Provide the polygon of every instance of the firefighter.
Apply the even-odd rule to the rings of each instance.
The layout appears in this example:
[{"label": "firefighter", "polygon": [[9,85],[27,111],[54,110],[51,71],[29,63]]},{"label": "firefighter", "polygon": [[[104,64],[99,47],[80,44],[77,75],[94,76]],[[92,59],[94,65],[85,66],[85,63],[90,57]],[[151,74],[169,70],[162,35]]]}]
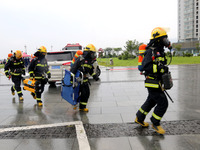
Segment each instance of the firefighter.
[{"label": "firefighter", "polygon": [[17,50],[14,54],[14,56],[11,56],[11,57],[5,65],[4,69],[6,76],[6,77],[10,79],[11,76],[12,80],[12,82],[15,84],[11,87],[11,91],[12,95],[15,95],[15,92],[16,90],[19,97],[19,101],[22,102],[23,102],[24,98],[23,100],[23,94],[21,90],[21,84],[22,78],[22,74],[25,75],[25,69],[24,62],[22,58],[22,52],[19,50]]},{"label": "firefighter", "polygon": [[[35,83],[35,93],[31,93],[32,97],[37,100],[37,105],[40,107],[44,106],[43,105],[41,98],[41,94],[43,93],[44,89],[44,87],[47,82],[50,77],[51,79],[51,74],[48,67],[47,61],[45,57],[47,52],[47,49],[43,46],[41,46],[34,55],[35,57],[31,62],[29,68],[28,68],[30,76],[30,80],[31,79],[35,78],[36,82]],[[46,74],[48,78],[47,80],[46,76]]]},{"label": "firefighter", "polygon": [[7,63],[8,61],[13,55],[12,53],[11,53],[8,54]]},{"label": "firefighter", "polygon": [[92,64],[96,57],[96,49],[94,45],[92,44],[88,44],[84,49],[83,54],[84,55],[82,55],[76,59],[72,67],[71,68],[71,72],[74,74],[76,74],[77,70],[80,70],[83,74],[83,84],[80,85],[80,98],[79,111],[87,112],[90,111],[86,107],[90,94],[89,83],[88,77],[87,75],[88,73],[93,76],[93,78],[97,81],[99,79],[97,75],[94,72],[94,68]]},{"label": "firefighter", "polygon": [[145,73],[144,72],[145,78],[145,87],[147,88],[148,92],[148,96],[146,100],[136,114],[136,117],[135,122],[139,124],[143,127],[147,127],[150,125],[146,122],[144,122],[146,116],[150,111],[153,107],[155,107],[152,115],[150,119],[152,123],[152,127],[156,132],[160,134],[164,134],[166,132],[165,131],[160,124],[160,122],[168,107],[168,101],[166,96],[163,90],[162,89],[162,84],[161,79],[163,74],[168,72],[167,61],[164,51],[164,47],[170,48],[170,43],[166,32],[163,28],[157,27],[152,30],[151,34],[151,38],[146,48],[146,52],[144,54],[144,58],[142,62],[142,66]]}]

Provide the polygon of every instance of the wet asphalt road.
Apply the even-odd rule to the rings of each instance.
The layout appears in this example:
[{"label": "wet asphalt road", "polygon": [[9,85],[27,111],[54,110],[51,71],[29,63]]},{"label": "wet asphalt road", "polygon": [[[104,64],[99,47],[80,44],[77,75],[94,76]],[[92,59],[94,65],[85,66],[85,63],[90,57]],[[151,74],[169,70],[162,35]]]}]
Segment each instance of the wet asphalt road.
[{"label": "wet asphalt road", "polygon": [[[10,89],[12,83],[6,79],[4,75],[0,74],[0,81],[1,103],[0,125],[1,129],[13,127],[25,127],[33,125],[53,124],[65,122],[82,121],[86,132],[91,149],[167,149],[172,149],[176,146],[180,149],[200,149],[199,141],[200,137],[200,70],[200,65],[181,65],[179,66],[170,66],[170,70],[172,74],[174,85],[172,89],[168,92],[174,100],[174,104],[169,101],[169,108],[162,120],[162,125],[166,130],[166,134],[161,137],[154,132],[151,128],[143,129],[134,124],[135,114],[147,97],[147,92],[144,86],[144,77],[140,75],[136,67],[124,67],[108,68],[102,67],[101,81],[95,81],[91,80],[91,95],[88,103],[89,113],[81,113],[77,110],[73,110],[73,107],[64,100],[61,99],[60,92],[61,88],[59,84],[55,87],[49,87],[47,84],[42,98],[45,106],[41,109],[35,106],[36,102],[31,96],[28,91],[23,91],[25,100],[23,104],[19,103],[17,95],[11,96]],[[80,149],[77,138],[75,126],[52,127],[43,129],[38,129],[8,132],[4,132],[0,134],[0,146],[10,149],[23,149],[31,145],[33,149]],[[147,117],[146,121],[150,123],[151,111]],[[170,142],[173,144],[168,144]],[[153,146],[148,146],[153,144]]]}]

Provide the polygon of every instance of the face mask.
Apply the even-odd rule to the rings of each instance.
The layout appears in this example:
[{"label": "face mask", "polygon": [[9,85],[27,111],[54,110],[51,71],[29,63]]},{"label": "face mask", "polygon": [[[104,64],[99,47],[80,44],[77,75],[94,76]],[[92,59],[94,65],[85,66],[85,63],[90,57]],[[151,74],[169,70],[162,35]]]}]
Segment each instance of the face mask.
[{"label": "face mask", "polygon": [[96,58],[96,53],[92,52],[91,54],[91,58],[94,59]]},{"label": "face mask", "polygon": [[163,45],[166,47],[169,47],[170,46],[170,42],[166,36],[164,39],[163,37],[162,43],[163,41]]}]

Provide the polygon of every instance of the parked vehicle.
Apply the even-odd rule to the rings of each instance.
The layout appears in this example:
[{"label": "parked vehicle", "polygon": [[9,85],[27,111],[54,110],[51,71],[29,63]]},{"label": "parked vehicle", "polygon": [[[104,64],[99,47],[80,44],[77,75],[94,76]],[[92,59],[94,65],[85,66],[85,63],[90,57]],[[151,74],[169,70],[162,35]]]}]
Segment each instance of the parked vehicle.
[{"label": "parked vehicle", "polygon": [[63,69],[71,70],[70,69],[70,67],[72,60],[73,57],[76,52],[76,50],[69,50],[67,51],[60,51],[52,52],[48,52],[46,57],[48,62],[50,73],[51,71],[51,77],[48,82],[49,82],[50,85],[55,86],[55,84],[57,81],[61,81],[63,77]]},{"label": "parked vehicle", "polygon": [[[62,51],[47,52],[47,56],[46,57],[48,62],[50,73],[51,71],[51,77],[48,82],[51,86],[55,86],[56,81],[57,82],[61,82],[61,81],[64,76],[63,70],[65,69],[70,70],[72,60],[75,54],[78,50],[82,50],[82,46],[78,43],[74,44],[67,44],[62,50]],[[93,65],[94,66],[95,72],[99,77],[101,72],[101,71],[98,65],[97,61],[95,61]]]},{"label": "parked vehicle", "polygon": [[100,76],[101,72],[100,68],[97,61],[96,61],[93,63],[94,71],[98,77]]}]

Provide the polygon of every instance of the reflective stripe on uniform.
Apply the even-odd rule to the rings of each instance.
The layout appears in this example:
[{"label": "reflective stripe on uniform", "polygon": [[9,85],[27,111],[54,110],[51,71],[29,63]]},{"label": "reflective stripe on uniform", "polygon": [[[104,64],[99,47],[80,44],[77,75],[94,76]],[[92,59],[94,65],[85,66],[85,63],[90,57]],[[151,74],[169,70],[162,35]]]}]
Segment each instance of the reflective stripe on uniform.
[{"label": "reflective stripe on uniform", "polygon": [[163,73],[164,73],[164,69],[161,69],[160,72]]},{"label": "reflective stripe on uniform", "polygon": [[142,65],[142,62],[138,62],[138,65]]},{"label": "reflective stripe on uniform", "polygon": [[51,72],[49,71],[46,73],[49,74]]},{"label": "reflective stripe on uniform", "polygon": [[159,88],[159,84],[146,83],[145,82],[145,87],[158,88]]},{"label": "reflective stripe on uniform", "polygon": [[77,58],[80,56],[76,53],[75,56]]},{"label": "reflective stripe on uniform", "polygon": [[30,71],[29,74],[34,73],[33,71]]},{"label": "reflective stripe on uniform", "polygon": [[92,76],[96,75],[96,73],[93,73]]},{"label": "reflective stripe on uniform", "polygon": [[80,66],[86,67],[91,69],[92,67],[92,66],[87,64],[84,64]]},{"label": "reflective stripe on uniform", "polygon": [[15,73],[11,72],[11,75],[18,76],[22,74],[20,73]]},{"label": "reflective stripe on uniform", "polygon": [[23,92],[21,91],[16,92],[19,94]]},{"label": "reflective stripe on uniform", "polygon": [[14,84],[13,86],[13,90],[16,90]]},{"label": "reflective stripe on uniform", "polygon": [[7,70],[3,71],[6,73],[9,71]]},{"label": "reflective stripe on uniform", "polygon": [[157,73],[157,65],[155,64],[153,64],[153,73]]},{"label": "reflective stripe on uniform", "polygon": [[83,80],[83,82],[88,82],[88,79],[84,79],[86,80]]},{"label": "reflective stripe on uniform", "polygon": [[19,65],[23,63],[22,60],[21,62],[13,63],[15,65]]},{"label": "reflective stripe on uniform", "polygon": [[139,50],[139,54],[143,54],[146,50]]},{"label": "reflective stripe on uniform", "polygon": [[37,101],[41,101],[41,98],[36,98]]},{"label": "reflective stripe on uniform", "polygon": [[147,79],[156,79],[153,77],[147,76]]},{"label": "reflective stripe on uniform", "polygon": [[160,120],[163,118],[158,116],[157,116],[154,112],[152,115],[155,119]]},{"label": "reflective stripe on uniform", "polygon": [[81,105],[87,105],[87,103],[85,102],[80,102]]},{"label": "reflective stripe on uniform", "polygon": [[145,112],[141,107],[139,110],[142,114],[147,115],[148,113],[149,112]]},{"label": "reflective stripe on uniform", "polygon": [[41,64],[38,64],[35,66],[44,67],[48,65],[44,64],[46,65]]},{"label": "reflective stripe on uniform", "polygon": [[156,59],[159,61],[165,61],[165,58],[163,57],[157,57]]}]

